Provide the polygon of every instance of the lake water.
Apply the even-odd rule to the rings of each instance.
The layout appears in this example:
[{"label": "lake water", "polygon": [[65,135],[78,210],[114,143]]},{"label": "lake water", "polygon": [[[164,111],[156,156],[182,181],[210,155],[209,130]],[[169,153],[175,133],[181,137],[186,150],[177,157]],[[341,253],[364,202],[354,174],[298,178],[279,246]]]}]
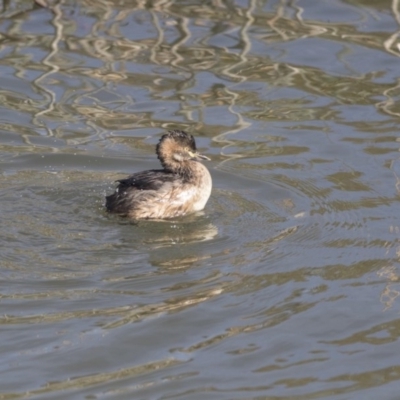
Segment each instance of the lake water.
[{"label": "lake water", "polygon": [[[299,400],[400,399],[400,329],[400,2],[358,0],[294,1],[208,1],[50,0],[41,7],[28,0],[4,0],[0,17],[0,237],[0,399],[72,399]],[[195,135],[199,149],[213,160],[207,163],[215,186],[204,213],[170,221],[136,223],[104,213],[104,196],[114,191],[115,180],[134,172],[159,167],[153,148],[167,129],[184,129]]]}]

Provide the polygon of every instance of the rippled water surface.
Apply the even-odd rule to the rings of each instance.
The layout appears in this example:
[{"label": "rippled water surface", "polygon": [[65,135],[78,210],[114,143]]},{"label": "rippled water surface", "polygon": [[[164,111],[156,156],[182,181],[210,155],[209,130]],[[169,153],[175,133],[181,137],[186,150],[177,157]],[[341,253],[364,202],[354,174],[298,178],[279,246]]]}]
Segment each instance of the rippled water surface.
[{"label": "rippled water surface", "polygon": [[[176,399],[201,400],[344,399],[398,400],[400,391],[399,337],[400,333],[400,155],[400,1],[335,0],[317,1],[170,1],[96,1],[4,0],[0,18],[0,232],[1,238],[0,265],[0,399]],[[113,191],[115,180],[133,172],[159,167],[153,148],[167,129],[185,129],[196,136],[198,147],[213,160],[207,164],[214,179],[213,193],[203,213],[171,221],[144,221],[137,224],[104,213],[104,195]]]}]

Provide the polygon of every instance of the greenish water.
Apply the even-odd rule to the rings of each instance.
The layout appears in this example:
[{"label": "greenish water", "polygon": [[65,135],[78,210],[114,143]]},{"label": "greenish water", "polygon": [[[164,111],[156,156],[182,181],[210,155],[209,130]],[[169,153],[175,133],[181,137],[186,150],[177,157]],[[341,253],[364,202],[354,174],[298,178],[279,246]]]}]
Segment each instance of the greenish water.
[{"label": "greenish water", "polygon": [[[398,1],[149,1],[49,1],[46,7],[11,0],[4,2],[0,18],[0,307],[0,399],[183,399],[187,400],[372,399],[398,400],[400,388],[399,336],[400,254],[400,106],[399,64],[400,6]],[[163,132],[176,128],[194,133],[199,149],[213,160],[207,163],[215,186],[204,213],[172,221],[132,223],[104,213],[104,196],[114,190],[114,180],[133,172],[159,167],[153,148]]]}]

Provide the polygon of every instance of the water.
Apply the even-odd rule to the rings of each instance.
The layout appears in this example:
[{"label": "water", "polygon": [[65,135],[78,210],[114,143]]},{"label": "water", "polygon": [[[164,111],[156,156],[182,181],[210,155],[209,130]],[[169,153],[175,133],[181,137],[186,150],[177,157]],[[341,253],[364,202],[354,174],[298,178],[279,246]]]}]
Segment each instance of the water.
[{"label": "water", "polygon": [[[17,0],[4,2],[0,22],[0,201],[1,225],[0,270],[1,330],[0,399],[238,399],[245,400],[300,399],[399,399],[400,367],[398,356],[400,287],[399,278],[400,231],[399,88],[398,80],[400,7],[397,1],[262,1],[211,2],[49,1],[45,8]],[[215,186],[204,213],[164,222],[143,221],[136,224],[104,213],[104,196],[114,190],[114,181],[132,172],[159,167],[153,150],[163,132],[177,128],[194,133],[199,149],[213,160],[208,164]]]}]

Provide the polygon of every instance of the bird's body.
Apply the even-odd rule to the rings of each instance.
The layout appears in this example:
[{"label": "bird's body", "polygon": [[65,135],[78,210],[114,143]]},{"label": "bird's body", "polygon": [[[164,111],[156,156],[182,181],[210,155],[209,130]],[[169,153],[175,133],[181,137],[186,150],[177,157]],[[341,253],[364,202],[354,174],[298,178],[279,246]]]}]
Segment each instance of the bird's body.
[{"label": "bird's body", "polygon": [[109,212],[127,216],[134,219],[159,219],[172,218],[202,210],[205,206],[211,193],[212,181],[208,168],[196,160],[208,158],[197,153],[194,137],[182,131],[170,131],[161,138],[156,150],[159,159],[164,169],[139,172],[132,175],[125,179],[119,180],[119,184],[114,193],[106,197],[106,207]]}]

